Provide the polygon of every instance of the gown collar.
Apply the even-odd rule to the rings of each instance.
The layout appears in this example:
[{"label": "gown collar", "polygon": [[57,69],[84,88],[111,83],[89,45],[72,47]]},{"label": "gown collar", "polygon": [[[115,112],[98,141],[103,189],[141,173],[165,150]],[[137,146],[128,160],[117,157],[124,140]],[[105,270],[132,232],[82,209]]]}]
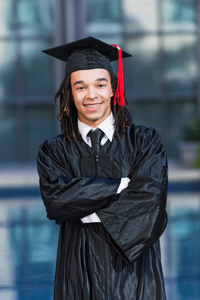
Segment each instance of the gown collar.
[{"label": "gown collar", "polygon": [[86,144],[90,145],[91,144],[90,139],[87,135],[91,129],[92,130],[99,128],[103,131],[105,135],[102,139],[102,143],[104,144],[108,139],[111,143],[112,141],[112,140],[115,128],[114,125],[115,120],[112,111],[111,114],[99,125],[95,128],[92,127],[82,122],[78,119],[78,129],[82,137]]}]

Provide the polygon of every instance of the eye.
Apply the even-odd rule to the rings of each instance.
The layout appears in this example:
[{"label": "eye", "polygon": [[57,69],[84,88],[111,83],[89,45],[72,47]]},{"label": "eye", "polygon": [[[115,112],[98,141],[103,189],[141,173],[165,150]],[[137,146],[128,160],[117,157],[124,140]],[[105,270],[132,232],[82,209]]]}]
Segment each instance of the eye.
[{"label": "eye", "polygon": [[77,87],[77,90],[84,90],[86,88],[82,86],[79,87]]},{"label": "eye", "polygon": [[99,84],[98,87],[101,88],[105,86],[104,84]]}]

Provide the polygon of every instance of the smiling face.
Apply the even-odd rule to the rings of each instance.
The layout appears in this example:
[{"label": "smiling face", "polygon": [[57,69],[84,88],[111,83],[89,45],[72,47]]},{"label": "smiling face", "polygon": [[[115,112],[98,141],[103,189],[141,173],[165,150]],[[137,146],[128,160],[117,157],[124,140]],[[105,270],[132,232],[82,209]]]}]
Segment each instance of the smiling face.
[{"label": "smiling face", "polygon": [[106,119],[110,115],[111,111],[111,98],[113,95],[113,91],[111,85],[110,75],[108,71],[104,69],[93,69],[89,70],[82,70],[71,73],[71,86],[74,103],[76,107],[78,113],[78,117],[80,121],[92,127],[96,127]]}]

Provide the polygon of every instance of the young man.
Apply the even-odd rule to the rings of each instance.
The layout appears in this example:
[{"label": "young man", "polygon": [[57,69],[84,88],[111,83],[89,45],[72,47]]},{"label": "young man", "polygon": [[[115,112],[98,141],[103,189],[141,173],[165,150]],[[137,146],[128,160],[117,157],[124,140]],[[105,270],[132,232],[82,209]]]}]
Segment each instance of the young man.
[{"label": "young man", "polygon": [[[44,52],[67,62],[65,77],[55,97],[55,102],[60,101],[60,112],[58,117],[60,121],[62,134],[54,138],[47,140],[40,146],[38,156],[38,170],[40,178],[41,195],[45,205],[48,218],[60,225],[60,232],[57,257],[54,296],[56,300],[166,300],[160,256],[159,238],[165,229],[167,221],[166,206],[167,182],[167,159],[159,135],[154,129],[133,124],[129,113],[125,106],[123,86],[122,57],[131,56],[117,48],[90,37],[65,45],[44,51]],[[119,54],[119,61],[118,82],[112,71],[110,61],[118,59]]]}]

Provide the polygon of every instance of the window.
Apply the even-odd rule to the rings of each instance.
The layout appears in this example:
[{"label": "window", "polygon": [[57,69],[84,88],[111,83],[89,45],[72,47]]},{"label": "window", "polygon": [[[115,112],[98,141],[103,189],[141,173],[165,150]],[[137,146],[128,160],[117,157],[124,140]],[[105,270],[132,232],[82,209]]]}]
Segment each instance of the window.
[{"label": "window", "polygon": [[44,57],[41,50],[52,46],[53,36],[53,0],[42,1],[34,0],[2,0],[0,4],[0,98],[0,137],[1,139],[0,162],[35,161],[38,147],[47,136],[52,136],[55,132],[55,121],[52,120],[54,115],[54,109],[52,104],[53,88],[53,62]]}]

